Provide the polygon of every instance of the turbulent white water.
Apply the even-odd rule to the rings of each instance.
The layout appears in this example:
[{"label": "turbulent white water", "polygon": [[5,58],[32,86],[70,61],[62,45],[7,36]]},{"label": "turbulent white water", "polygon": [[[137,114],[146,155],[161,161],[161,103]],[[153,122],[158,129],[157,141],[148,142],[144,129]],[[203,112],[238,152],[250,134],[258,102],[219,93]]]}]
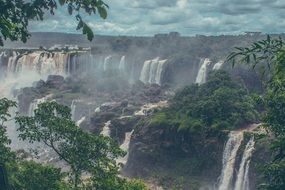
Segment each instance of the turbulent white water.
[{"label": "turbulent white water", "polygon": [[198,84],[202,84],[206,82],[207,74],[207,68],[210,64],[211,63],[210,59],[206,58],[207,59],[204,59],[202,64],[198,72],[196,79],[196,83]]},{"label": "turbulent white water", "polygon": [[135,112],[134,115],[140,116],[144,116],[148,114],[148,112],[154,109],[159,108],[167,107],[168,106],[168,102],[166,101],[161,101],[157,103],[151,103],[143,105],[140,110]]},{"label": "turbulent white water", "polygon": [[144,63],[141,71],[139,80],[143,82],[143,83],[158,84],[160,85],[161,83],[162,78],[162,74],[164,70],[165,66],[165,62],[166,64],[167,60],[159,60],[159,58],[155,58],[157,59],[149,60],[145,61]]},{"label": "turbulent white water", "polygon": [[232,132],[229,134],[229,138],[226,144],[223,155],[223,164],[222,173],[220,177],[220,181],[219,183],[218,190],[229,190],[233,189],[232,186],[232,181],[234,174],[234,168],[237,155],[237,153],[243,140],[243,131],[238,131],[240,132]]},{"label": "turbulent white water", "polygon": [[213,70],[220,70],[222,67],[224,63],[223,61],[218,61],[220,62],[215,63],[214,67],[213,65]]},{"label": "turbulent white water", "polygon": [[254,150],[255,140],[254,142],[254,137],[251,137],[251,138],[247,144],[244,151],[241,163],[240,164],[237,176],[237,179],[234,188],[234,190],[249,190],[249,169],[251,158]]},{"label": "turbulent white water", "polygon": [[126,151],[127,154],[123,157],[119,158],[116,160],[117,164],[121,164],[125,165],[127,163],[129,155],[129,149],[130,145],[131,137],[134,131],[132,130],[131,132],[127,132],[125,135],[125,137],[124,141],[121,145],[120,148],[125,151]]},{"label": "turbulent white water", "polygon": [[76,122],[77,126],[79,126],[85,121],[86,117],[84,116]]},{"label": "turbulent white water", "polygon": [[107,121],[104,126],[100,134],[107,137],[110,137],[111,133],[110,127],[111,123],[111,121]]}]

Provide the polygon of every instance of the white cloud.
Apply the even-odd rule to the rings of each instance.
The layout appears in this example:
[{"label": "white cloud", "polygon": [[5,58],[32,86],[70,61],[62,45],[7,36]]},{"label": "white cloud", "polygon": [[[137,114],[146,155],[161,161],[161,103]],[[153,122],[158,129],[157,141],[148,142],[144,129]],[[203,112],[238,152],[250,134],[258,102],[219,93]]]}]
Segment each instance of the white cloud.
[{"label": "white cloud", "polygon": [[[110,5],[108,20],[103,20],[96,16],[87,16],[85,18],[95,31],[95,33],[113,35],[152,35],[158,33],[164,33],[173,31],[177,31],[185,35],[206,34],[210,35],[225,34],[237,34],[247,30],[260,31],[267,33],[280,33],[284,31],[285,25],[284,19],[285,0],[192,0],[134,0],[130,1],[126,0],[105,0]],[[56,16],[50,16],[43,22],[33,22],[31,28],[34,31],[48,31],[75,32],[76,22],[74,18],[65,13],[67,9],[59,9]]]}]

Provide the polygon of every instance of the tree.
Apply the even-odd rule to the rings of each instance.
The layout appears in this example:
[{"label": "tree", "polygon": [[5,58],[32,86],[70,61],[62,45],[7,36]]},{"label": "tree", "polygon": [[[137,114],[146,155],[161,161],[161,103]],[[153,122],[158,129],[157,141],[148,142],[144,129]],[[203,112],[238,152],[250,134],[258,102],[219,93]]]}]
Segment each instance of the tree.
[{"label": "tree", "polygon": [[265,80],[266,90],[263,100],[266,112],[264,119],[263,117],[264,126],[274,138],[270,143],[273,156],[273,158],[271,162],[265,165],[264,170],[264,175],[266,183],[261,185],[262,188],[270,190],[281,190],[285,189],[285,55],[284,42],[280,39],[272,39],[269,35],[266,39],[253,43],[250,47],[242,48],[236,48],[236,50],[228,56],[228,62],[232,62],[233,64],[237,61],[241,63],[246,63],[250,65],[255,69],[257,68],[261,69],[263,75]]},{"label": "tree", "polygon": [[[55,102],[46,103],[40,104],[38,109],[35,110],[35,117],[17,117],[16,121],[19,125],[20,139],[27,140],[32,143],[35,142],[42,142],[56,152],[60,159],[66,162],[71,167],[70,181],[74,189],[83,188],[86,184],[87,180],[83,182],[82,179],[84,173],[90,174],[93,179],[96,179],[96,183],[100,183],[100,181],[107,179],[117,179],[118,167],[115,161],[116,158],[124,155],[124,153],[113,140],[107,137],[93,135],[86,132],[79,128],[71,119],[70,109]],[[88,185],[94,186],[94,184],[91,180]]]},{"label": "tree", "polygon": [[63,173],[62,174],[60,169],[49,166],[45,166],[40,164],[33,161],[19,161],[19,162],[12,164],[8,167],[9,176],[10,180],[10,188],[14,190],[69,190],[68,185],[64,180],[65,175]]},{"label": "tree", "polygon": [[0,99],[0,189],[4,189],[8,188],[8,182],[6,170],[6,165],[8,161],[14,160],[14,156],[15,156],[12,152],[9,146],[9,145],[11,142],[9,138],[7,137],[6,130],[5,122],[8,120],[11,115],[8,112],[9,108],[17,106],[16,105],[16,103],[5,98],[4,99]]},{"label": "tree", "polygon": [[87,14],[92,15],[98,13],[102,19],[107,19],[107,13],[108,5],[101,0],[41,0],[0,0],[0,29],[1,33],[0,38],[0,45],[3,46],[3,40],[9,39],[13,41],[20,40],[26,42],[30,35],[28,28],[29,22],[32,20],[44,20],[44,15],[48,12],[52,15],[54,15],[58,6],[58,5],[67,7],[68,12],[70,15],[74,15],[78,23],[76,30],[82,30],[83,34],[87,35],[88,40],[92,40],[94,36],[93,32],[87,24],[82,18],[81,13],[84,12]]},{"label": "tree", "polygon": [[[196,84],[186,87],[180,91],[179,90],[171,101],[170,99],[170,107],[159,113],[153,118],[152,122],[159,124],[163,122],[165,126],[170,126],[175,128],[179,131],[187,133],[196,132],[202,132],[213,129],[215,130],[236,129],[258,120],[258,114],[255,108],[254,102],[247,92],[244,86],[241,85],[237,82],[232,80],[228,73],[224,71],[216,71],[210,73],[207,82],[199,86]],[[163,112],[166,115],[163,119]]]}]

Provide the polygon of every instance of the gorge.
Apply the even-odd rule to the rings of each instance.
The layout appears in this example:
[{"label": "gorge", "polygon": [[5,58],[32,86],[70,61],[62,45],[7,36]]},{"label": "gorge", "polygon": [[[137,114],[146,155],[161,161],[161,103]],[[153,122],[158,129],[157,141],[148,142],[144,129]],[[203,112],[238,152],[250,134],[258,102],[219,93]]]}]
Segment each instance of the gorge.
[{"label": "gorge", "polygon": [[[0,51],[0,97],[6,97],[18,101],[18,110],[21,115],[34,116],[34,112],[41,103],[55,101],[70,108],[72,119],[79,127],[89,132],[114,139],[126,153],[125,157],[121,157],[115,161],[122,164],[121,175],[129,178],[138,177],[150,182],[154,182],[163,189],[170,189],[175,188],[189,190],[195,189],[224,190],[256,190],[259,178],[255,154],[259,150],[258,141],[252,132],[260,129],[249,130],[252,124],[260,122],[258,114],[251,102],[250,95],[254,93],[259,93],[263,91],[259,74],[243,65],[234,68],[224,61],[232,47],[255,40],[265,36],[222,36],[210,37],[202,36],[192,37],[174,36],[136,37],[96,37],[94,44],[81,40],[81,36],[73,37],[79,41],[76,45],[86,47],[77,49],[69,46],[60,48],[52,49],[52,45],[72,43],[66,40],[68,34],[55,35],[38,33],[34,35],[28,43],[17,48],[17,43],[10,43]],[[50,164],[57,164],[56,157],[46,155],[50,153],[46,149],[43,158],[50,160]],[[51,35],[48,44],[38,36]],[[17,134],[15,125],[10,132],[10,134]],[[238,102],[233,102],[230,98],[236,98]],[[270,155],[264,154],[264,161]],[[198,105],[194,103],[201,101]]]}]

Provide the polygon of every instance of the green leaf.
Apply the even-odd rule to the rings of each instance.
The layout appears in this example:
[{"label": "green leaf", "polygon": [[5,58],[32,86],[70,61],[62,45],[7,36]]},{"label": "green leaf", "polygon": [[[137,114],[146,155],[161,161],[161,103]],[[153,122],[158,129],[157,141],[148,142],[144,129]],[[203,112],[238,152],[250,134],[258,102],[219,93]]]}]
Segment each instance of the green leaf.
[{"label": "green leaf", "polygon": [[86,34],[87,35],[87,39],[90,41],[92,41],[94,37],[93,31],[91,29],[87,24],[83,22],[83,34]]},{"label": "green leaf", "polygon": [[106,19],[107,17],[107,10],[103,7],[97,7],[99,14],[101,18]]},{"label": "green leaf", "polygon": [[73,6],[70,2],[68,5],[68,12],[71,16],[73,12]]},{"label": "green leaf", "polygon": [[78,23],[76,30],[80,30],[83,26],[83,21],[81,19]]},{"label": "green leaf", "polygon": [[60,5],[64,5],[66,0],[59,0]]}]

